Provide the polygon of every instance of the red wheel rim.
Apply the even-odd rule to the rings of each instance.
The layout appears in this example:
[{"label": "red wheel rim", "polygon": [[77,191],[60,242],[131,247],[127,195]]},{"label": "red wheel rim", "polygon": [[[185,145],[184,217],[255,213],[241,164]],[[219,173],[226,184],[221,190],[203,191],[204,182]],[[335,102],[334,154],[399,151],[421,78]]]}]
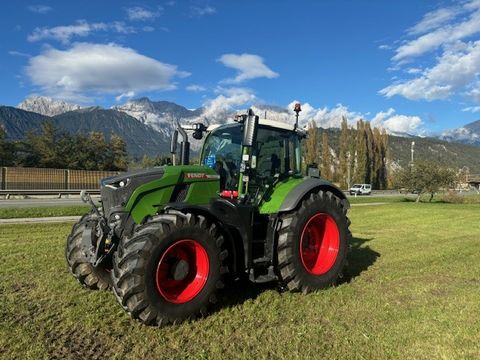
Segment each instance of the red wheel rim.
[{"label": "red wheel rim", "polygon": [[186,239],[176,242],[168,247],[161,257],[156,270],[156,282],[157,290],[164,299],[172,303],[179,304],[186,303],[196,297],[205,286],[209,272],[209,261],[207,253],[204,247],[194,240]]},{"label": "red wheel rim", "polygon": [[322,275],[329,271],[333,266],[336,260],[339,250],[340,238],[338,228],[336,222],[330,215],[323,213],[317,213],[310,218],[305,225],[301,235],[300,248],[300,255],[302,263],[305,268],[310,274],[317,275]]}]

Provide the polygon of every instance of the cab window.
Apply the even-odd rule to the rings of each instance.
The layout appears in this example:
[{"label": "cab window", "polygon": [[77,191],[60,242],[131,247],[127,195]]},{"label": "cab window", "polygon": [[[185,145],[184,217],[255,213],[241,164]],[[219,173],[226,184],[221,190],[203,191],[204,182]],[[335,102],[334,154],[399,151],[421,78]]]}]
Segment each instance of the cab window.
[{"label": "cab window", "polygon": [[226,189],[233,190],[237,188],[238,184],[238,179],[241,160],[241,151],[242,133],[240,124],[231,126],[212,131],[206,139],[201,159],[201,164],[211,167],[220,175],[221,189]]},{"label": "cab window", "polygon": [[298,137],[293,132],[283,131],[277,129],[265,128],[259,127],[256,146],[253,153],[256,157],[256,173],[262,177],[271,178],[278,174],[279,175],[286,174],[290,172],[296,173],[300,172],[299,163],[297,159],[299,150],[299,144]]}]

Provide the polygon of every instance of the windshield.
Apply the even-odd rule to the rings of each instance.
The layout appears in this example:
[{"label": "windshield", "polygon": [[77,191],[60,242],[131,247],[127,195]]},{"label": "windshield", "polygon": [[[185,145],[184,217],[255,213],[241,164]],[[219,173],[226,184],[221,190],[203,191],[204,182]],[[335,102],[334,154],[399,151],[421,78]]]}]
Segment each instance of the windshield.
[{"label": "windshield", "polygon": [[237,186],[241,159],[241,149],[242,133],[240,124],[236,124],[231,126],[223,127],[213,131],[206,139],[201,160],[201,164],[205,165],[214,169],[217,173],[221,175],[221,189],[235,190]]},{"label": "windshield", "polygon": [[353,188],[359,188],[362,186],[358,184],[356,184],[351,187]]}]

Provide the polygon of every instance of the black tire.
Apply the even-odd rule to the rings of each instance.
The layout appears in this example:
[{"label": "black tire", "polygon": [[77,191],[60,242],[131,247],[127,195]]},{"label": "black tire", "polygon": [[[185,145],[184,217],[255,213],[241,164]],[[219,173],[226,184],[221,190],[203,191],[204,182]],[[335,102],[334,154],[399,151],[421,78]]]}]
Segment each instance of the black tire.
[{"label": "black tire", "polygon": [[[322,289],[335,284],[338,278],[342,276],[342,272],[345,265],[351,234],[349,230],[350,221],[346,215],[347,210],[341,200],[330,192],[319,191],[318,193],[313,193],[307,198],[303,200],[295,211],[281,215],[281,227],[278,233],[277,255],[278,267],[278,274],[281,284],[289,290],[307,292]],[[338,251],[335,257],[331,257],[331,264],[324,273],[314,274],[308,270],[302,259],[300,245],[304,230],[314,216],[324,216],[334,220],[338,231]]]},{"label": "black tire", "polygon": [[110,271],[103,266],[95,267],[87,260],[85,255],[81,249],[82,236],[84,231],[85,231],[87,222],[91,220],[91,214],[86,214],[81,218],[79,222],[74,225],[70,234],[67,239],[65,254],[68,267],[73,276],[84,286],[93,290],[107,290],[111,285],[111,280]]},{"label": "black tire", "polygon": [[[223,264],[229,253],[222,247],[224,239],[215,224],[208,221],[205,217],[177,212],[171,212],[153,217],[143,225],[137,228],[131,237],[122,238],[113,260],[113,288],[116,298],[122,306],[134,319],[138,319],[145,324],[161,326],[173,323],[179,323],[186,320],[195,318],[200,315],[206,315],[210,305],[217,301],[217,290],[225,287],[221,277],[229,271]],[[203,248],[208,259],[208,275],[203,285],[193,298],[181,303],[174,303],[161,294],[157,278],[159,265],[172,247],[183,241],[194,241]],[[188,266],[186,276],[190,276],[192,272]]]}]

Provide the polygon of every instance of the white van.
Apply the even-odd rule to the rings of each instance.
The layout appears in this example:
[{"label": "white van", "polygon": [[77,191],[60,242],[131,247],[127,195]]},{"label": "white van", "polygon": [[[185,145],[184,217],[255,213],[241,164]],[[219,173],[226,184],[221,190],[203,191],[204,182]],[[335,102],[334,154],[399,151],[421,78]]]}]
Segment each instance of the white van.
[{"label": "white van", "polygon": [[350,195],[370,195],[372,189],[371,184],[355,184],[349,189]]}]

